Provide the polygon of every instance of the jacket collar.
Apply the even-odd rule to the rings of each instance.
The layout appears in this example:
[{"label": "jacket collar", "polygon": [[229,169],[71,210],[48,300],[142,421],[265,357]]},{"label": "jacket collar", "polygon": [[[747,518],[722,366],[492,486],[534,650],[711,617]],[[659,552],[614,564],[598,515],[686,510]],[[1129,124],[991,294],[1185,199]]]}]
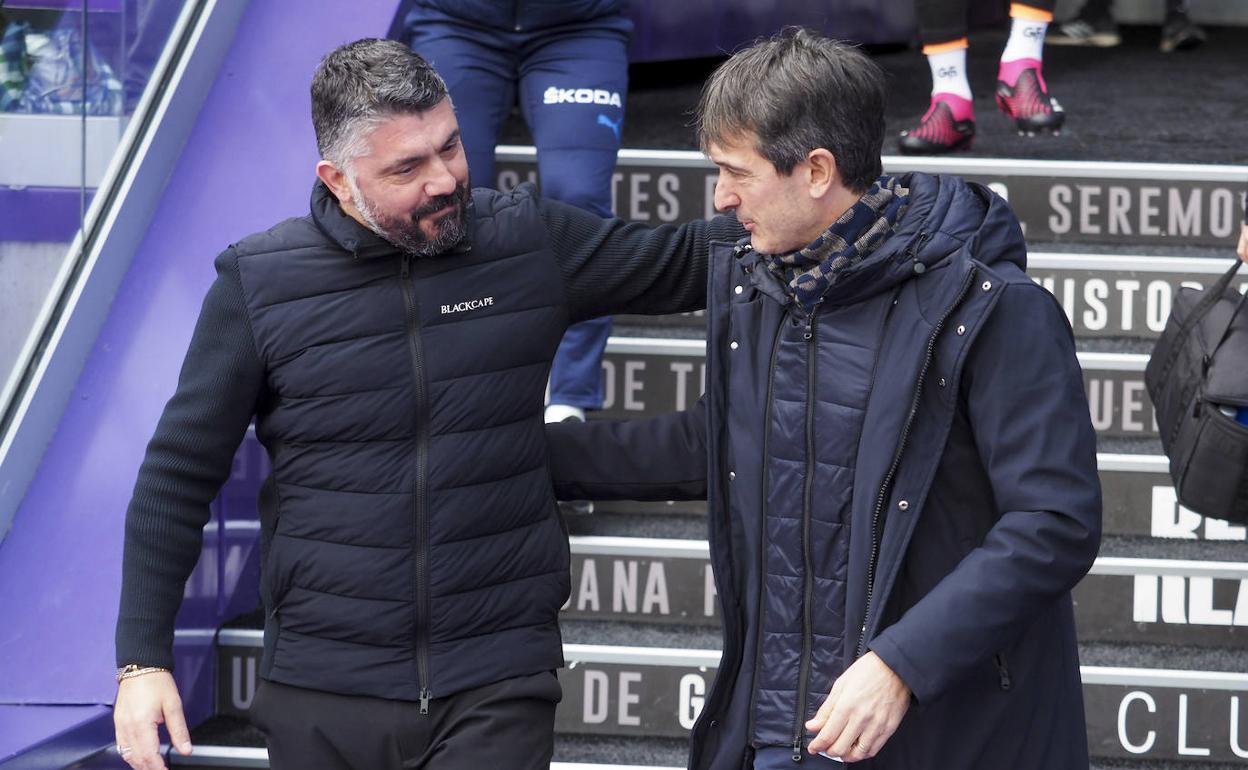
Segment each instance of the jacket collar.
[{"label": "jacket collar", "polygon": [[752,286],[760,292],[783,305],[793,301],[792,297],[787,286],[777,275],[767,268],[766,257],[753,249],[748,235],[737,242],[733,251],[734,256],[740,261],[741,267],[749,277]]},{"label": "jacket collar", "polygon": [[[1025,247],[1021,231],[1006,203],[978,185],[969,185],[956,177],[911,173],[900,178],[901,185],[910,190],[909,205],[891,235],[865,260],[845,270],[838,282],[824,296],[825,303],[838,306],[853,304],[894,288],[903,282],[919,276],[969,246],[979,260],[990,262],[1002,260],[1025,264]],[[760,256],[751,249],[738,249],[734,252],[757,289],[784,305],[792,301],[790,294],[762,265]]]},{"label": "jacket collar", "polygon": [[[400,253],[399,249],[345,213],[337,199],[319,179],[312,188],[310,206],[312,220],[325,236],[357,259],[363,259],[392,256]],[[459,254],[470,250],[476,223],[475,207],[470,197],[469,203],[467,236],[461,244],[448,253]]]}]

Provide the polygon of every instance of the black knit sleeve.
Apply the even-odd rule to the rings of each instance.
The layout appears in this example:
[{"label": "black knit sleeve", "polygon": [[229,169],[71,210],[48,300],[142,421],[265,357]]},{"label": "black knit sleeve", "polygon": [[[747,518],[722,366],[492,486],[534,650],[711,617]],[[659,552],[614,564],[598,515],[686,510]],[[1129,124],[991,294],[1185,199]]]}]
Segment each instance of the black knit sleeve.
[{"label": "black knit sleeve", "polygon": [[126,518],[120,609],[116,631],[116,651],[118,666],[134,663],[171,667],[174,623],[187,579],[199,558],[203,528],[209,519],[209,505],[231,471],[232,459],[254,413],[263,388],[264,371],[257,354],[245,308],[236,256],[229,250],[216,259],[218,275],[206,296],[182,367],[176,391],[165,408],[141,466]]},{"label": "black knit sleeve", "polygon": [[557,497],[570,500],[705,500],[707,493],[707,417],[704,396],[689,411],[673,412],[643,419],[556,423],[546,425],[549,466]]},{"label": "black knit sleeve", "polygon": [[734,242],[747,234],[731,214],[677,226],[667,225],[653,228],[616,219],[603,219],[567,204],[543,199],[539,204],[565,284],[566,293],[573,321],[618,313],[665,314],[705,308],[708,251],[711,241]]}]

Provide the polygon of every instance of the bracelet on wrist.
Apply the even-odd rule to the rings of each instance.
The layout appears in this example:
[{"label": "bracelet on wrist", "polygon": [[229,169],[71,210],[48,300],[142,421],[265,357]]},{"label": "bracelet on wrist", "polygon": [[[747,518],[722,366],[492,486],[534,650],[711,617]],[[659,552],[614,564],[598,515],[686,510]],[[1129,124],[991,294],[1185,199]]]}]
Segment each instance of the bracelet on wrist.
[{"label": "bracelet on wrist", "polygon": [[130,664],[117,669],[115,677],[118,683],[122,682],[123,680],[157,672],[169,672],[168,668],[157,666],[146,666],[139,664]]}]

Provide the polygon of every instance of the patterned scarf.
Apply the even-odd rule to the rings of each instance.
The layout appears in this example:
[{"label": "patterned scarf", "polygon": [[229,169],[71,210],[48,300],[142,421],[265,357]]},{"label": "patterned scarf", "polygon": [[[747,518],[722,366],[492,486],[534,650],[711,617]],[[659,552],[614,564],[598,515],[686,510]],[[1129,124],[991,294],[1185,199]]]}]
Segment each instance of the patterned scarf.
[{"label": "patterned scarf", "polygon": [[861,262],[888,237],[907,206],[909,190],[900,185],[896,177],[885,175],[879,178],[864,195],[821,235],[802,250],[782,255],[767,255],[767,268],[788,285],[796,301],[809,313],[827,291],[834,286],[844,270]]}]

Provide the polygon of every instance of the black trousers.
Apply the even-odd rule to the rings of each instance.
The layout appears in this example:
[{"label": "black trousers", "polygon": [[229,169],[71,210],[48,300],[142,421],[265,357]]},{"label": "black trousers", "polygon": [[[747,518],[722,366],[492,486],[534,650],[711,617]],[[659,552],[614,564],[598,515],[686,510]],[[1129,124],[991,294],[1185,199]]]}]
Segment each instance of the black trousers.
[{"label": "black trousers", "polygon": [[[970,0],[916,0],[916,7],[922,45],[935,45],[954,41],[967,36],[968,22],[968,7]],[[1014,0],[1032,8],[1051,12],[1054,8],[1055,0]]]},{"label": "black trousers", "polygon": [[419,703],[330,693],[262,680],[250,708],[251,720],[266,736],[272,770],[396,770],[414,768],[429,770],[480,770],[534,770],[548,767],[552,756],[555,706],[561,698],[561,689],[554,671],[511,679],[431,701],[428,715],[419,714]]}]

